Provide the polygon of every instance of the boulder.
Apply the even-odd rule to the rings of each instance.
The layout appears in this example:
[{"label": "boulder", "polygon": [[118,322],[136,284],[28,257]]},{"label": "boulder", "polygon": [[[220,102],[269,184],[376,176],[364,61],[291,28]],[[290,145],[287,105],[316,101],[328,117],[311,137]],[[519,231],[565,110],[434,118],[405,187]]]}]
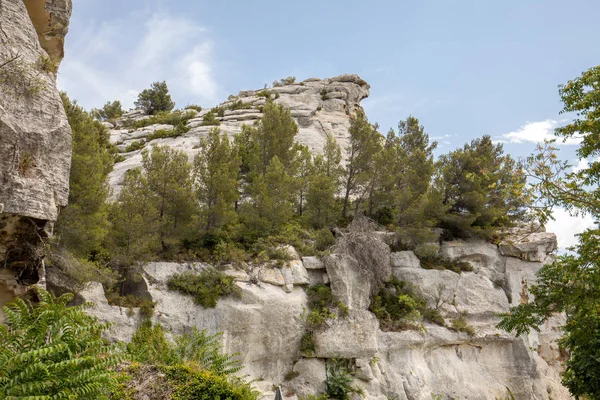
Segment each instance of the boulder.
[{"label": "boulder", "polygon": [[441,245],[440,252],[440,256],[456,260],[467,262],[473,266],[475,272],[483,275],[487,277],[492,281],[502,279],[504,275],[505,265],[505,259],[498,250],[497,246],[486,242],[482,240],[470,240],[466,241],[460,240],[453,240],[455,241],[445,242]]},{"label": "boulder", "polygon": [[258,279],[263,282],[278,286],[283,286],[287,284],[281,270],[279,268],[264,266],[259,269],[258,275]]},{"label": "boulder", "polygon": [[302,261],[298,260],[294,260],[287,262],[283,268],[281,268],[281,272],[284,278],[286,285],[306,285],[310,283],[310,281],[307,270],[303,265]]},{"label": "boulder", "polygon": [[306,256],[301,258],[305,268],[309,270],[316,270],[325,269],[325,266],[321,258],[313,256]]}]

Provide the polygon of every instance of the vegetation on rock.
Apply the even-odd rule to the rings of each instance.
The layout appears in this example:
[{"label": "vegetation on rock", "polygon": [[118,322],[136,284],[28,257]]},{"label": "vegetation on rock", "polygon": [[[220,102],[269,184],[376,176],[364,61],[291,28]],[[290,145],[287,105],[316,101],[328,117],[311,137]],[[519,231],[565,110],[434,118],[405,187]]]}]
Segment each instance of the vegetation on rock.
[{"label": "vegetation on rock", "polygon": [[171,111],[175,105],[170,96],[166,82],[162,81],[163,82],[156,82],[152,83],[151,88],[144,90],[139,94],[134,106],[144,110],[148,115],[153,115],[161,111]]}]

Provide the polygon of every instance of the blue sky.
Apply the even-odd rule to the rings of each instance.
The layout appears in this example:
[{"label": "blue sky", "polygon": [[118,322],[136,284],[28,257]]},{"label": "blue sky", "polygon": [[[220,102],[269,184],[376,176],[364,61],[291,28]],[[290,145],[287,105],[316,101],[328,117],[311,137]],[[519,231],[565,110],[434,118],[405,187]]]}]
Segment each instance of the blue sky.
[{"label": "blue sky", "polygon": [[[557,86],[600,62],[600,26],[597,22],[600,6],[598,0],[544,1],[523,0],[485,1],[316,1],[289,2],[270,0],[257,1],[111,0],[75,0],[70,30],[66,40],[66,56],[60,69],[59,86],[87,108],[100,106],[108,100],[118,99],[130,107],[139,92],[156,80],[166,80],[178,106],[194,103],[209,107],[244,89],[255,89],[282,77],[292,75],[300,79],[356,73],[371,84],[371,95],[363,104],[371,121],[379,123],[383,131],[396,126],[398,121],[411,114],[419,118],[429,134],[440,142],[439,152],[446,152],[484,134],[505,142],[505,150],[517,157],[529,155],[537,141],[547,137],[566,117],[558,114],[561,108]],[[562,156],[576,164],[573,145],[563,145]]]}]

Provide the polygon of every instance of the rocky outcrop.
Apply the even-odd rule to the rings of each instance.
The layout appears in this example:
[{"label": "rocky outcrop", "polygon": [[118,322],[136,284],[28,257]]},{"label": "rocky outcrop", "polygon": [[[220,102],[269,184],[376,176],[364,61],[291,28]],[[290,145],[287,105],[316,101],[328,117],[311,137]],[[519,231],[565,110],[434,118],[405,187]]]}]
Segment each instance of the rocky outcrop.
[{"label": "rocky outcrop", "polygon": [[[289,108],[299,127],[297,141],[309,147],[312,152],[321,153],[328,134],[332,135],[343,149],[347,146],[349,134],[350,116],[361,110],[360,101],[368,97],[370,86],[357,75],[347,74],[327,79],[310,78],[302,82],[265,89],[241,91],[237,96],[230,96],[228,100],[220,104],[218,108],[223,110],[222,115],[215,118],[220,121],[220,130],[230,136],[240,132],[244,124],[251,125],[262,117],[262,107],[266,102],[266,96]],[[203,116],[212,109],[206,109],[199,112],[192,110],[187,111],[196,112],[196,116],[188,121],[187,127],[192,129],[179,137],[152,140],[145,143],[144,147],[156,145],[168,145],[184,152],[191,158],[197,153],[200,139],[206,137],[213,126],[203,126]],[[111,140],[123,152],[128,145],[136,141],[144,140],[154,131],[158,129],[172,128],[172,126],[151,126],[138,129],[126,128],[125,124],[147,118],[141,111],[135,110],[123,116],[122,120],[116,121],[118,126],[111,130]],[[126,171],[141,165],[141,149],[127,153],[123,153],[124,161],[117,163],[110,177],[111,186],[118,192]]]},{"label": "rocky outcrop", "polygon": [[[171,274],[207,268],[205,264],[150,263],[144,266],[143,292],[157,302],[153,318],[173,333],[181,333],[194,326],[213,332],[223,332],[223,343],[227,351],[239,352],[245,365],[244,372],[255,378],[262,378],[256,384],[266,398],[273,397],[272,386],[281,384],[285,398],[323,393],[327,364],[333,359],[345,359],[353,372],[353,385],[364,389],[366,399],[398,398],[403,400],[440,398],[481,399],[513,398],[518,399],[570,399],[567,390],[560,385],[561,356],[555,341],[560,335],[561,316],[554,317],[538,332],[518,337],[497,329],[498,314],[529,299],[528,285],[535,283],[535,274],[544,263],[501,254],[498,246],[480,241],[455,241],[443,243],[438,253],[442,256],[470,263],[474,271],[458,273],[447,270],[423,269],[413,252],[392,252],[382,240],[386,235],[376,232],[341,233],[333,254],[320,259],[316,257],[300,258],[292,248],[286,248],[292,261],[255,266],[247,265],[245,270],[229,268],[223,272],[237,278],[242,297],[221,299],[215,309],[206,309],[194,304],[192,298],[167,290],[165,283]],[[368,310],[371,293],[392,276],[412,284],[431,308],[437,309],[445,320],[445,327],[425,321],[412,329],[394,332],[382,331],[378,319]],[[347,313],[338,313],[312,332],[313,351],[310,355],[300,352],[300,344],[306,331],[307,298],[303,288],[308,280],[312,283],[329,283],[334,295],[347,306]],[[90,284],[81,295],[82,299],[98,304],[90,311],[102,320],[114,322],[109,337],[120,340],[129,340],[139,322],[138,309],[128,310],[108,305],[99,284]],[[537,248],[546,248],[550,233],[531,243]],[[461,318],[469,329],[455,329],[452,322]]]},{"label": "rocky outcrop", "polygon": [[[56,69],[62,57],[62,42],[66,33],[72,4],[68,0],[28,1],[29,12],[22,0],[5,0],[0,3],[0,262],[20,272],[37,269],[40,259],[35,247],[40,237],[47,235],[52,229],[47,223],[55,220],[60,206],[66,205],[68,196],[69,171],[71,155],[71,132],[56,85]],[[35,280],[35,273],[28,273]]]},{"label": "rocky outcrop", "polygon": [[68,27],[72,9],[72,4],[71,0],[24,0],[30,18],[37,32],[39,41],[42,47],[53,60],[60,62],[64,56],[64,40],[68,31]]}]

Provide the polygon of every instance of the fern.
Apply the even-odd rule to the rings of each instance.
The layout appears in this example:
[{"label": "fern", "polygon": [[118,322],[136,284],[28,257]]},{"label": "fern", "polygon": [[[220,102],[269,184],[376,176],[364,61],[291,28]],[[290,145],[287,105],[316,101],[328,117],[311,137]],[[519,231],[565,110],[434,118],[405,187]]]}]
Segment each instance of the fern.
[{"label": "fern", "polygon": [[57,297],[44,289],[36,288],[39,303],[33,304],[28,301],[17,299],[3,308],[6,322],[0,325],[0,398],[20,400],[73,399],[96,399],[108,392],[115,383],[114,367],[124,358],[119,346],[106,344],[100,335],[109,325],[100,323],[82,310],[91,304],[71,307],[66,306],[74,296],[67,294]]}]

